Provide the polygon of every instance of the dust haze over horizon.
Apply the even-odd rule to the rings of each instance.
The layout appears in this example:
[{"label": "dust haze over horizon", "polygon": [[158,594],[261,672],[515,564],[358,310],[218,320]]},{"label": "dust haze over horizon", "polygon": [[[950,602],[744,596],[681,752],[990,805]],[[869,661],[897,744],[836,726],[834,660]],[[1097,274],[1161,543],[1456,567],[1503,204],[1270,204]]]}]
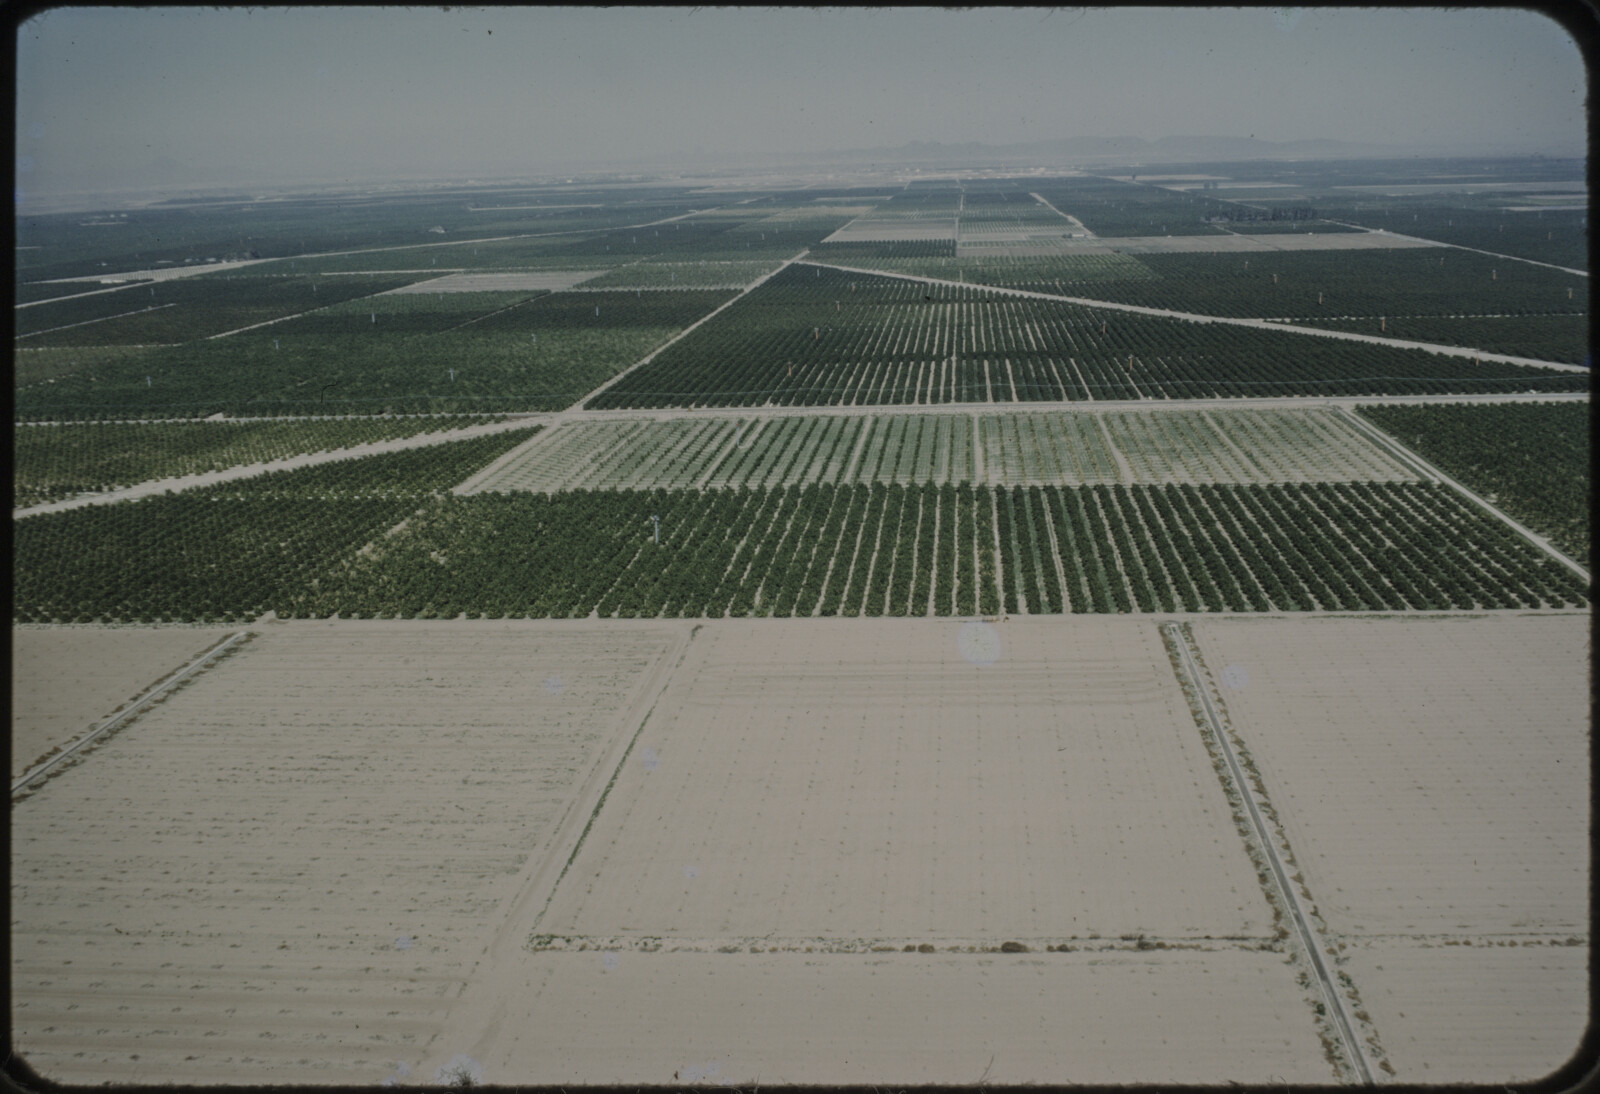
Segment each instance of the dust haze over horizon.
[{"label": "dust haze over horizon", "polygon": [[25,212],[29,196],[191,186],[366,183],[388,179],[528,176],[576,170],[752,165],[781,157],[932,142],[1000,145],[1076,137],[1252,136],[1264,141],[1327,140],[1389,146],[1388,155],[1585,153],[1585,75],[1578,47],[1557,23],[1532,12],[1310,9],[984,9],[975,11],[763,9],[134,9],[65,7],[43,13],[18,27],[16,207]]}]

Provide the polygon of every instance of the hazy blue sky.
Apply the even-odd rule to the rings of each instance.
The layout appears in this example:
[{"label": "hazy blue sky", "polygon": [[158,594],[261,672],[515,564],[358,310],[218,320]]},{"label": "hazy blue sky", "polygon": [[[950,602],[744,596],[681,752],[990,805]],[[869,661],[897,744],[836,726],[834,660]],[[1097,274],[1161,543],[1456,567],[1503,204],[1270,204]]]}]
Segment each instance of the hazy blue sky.
[{"label": "hazy blue sky", "polygon": [[343,181],[394,172],[435,175],[536,174],[592,161],[665,160],[698,149],[716,159],[903,144],[913,140],[1009,142],[1095,135],[1216,135],[1385,142],[1420,150],[1470,142],[1561,155],[1583,150],[1585,80],[1579,52],[1558,24],[1523,11],[1287,9],[982,9],[977,11],[778,9],[60,9],[36,17],[18,30],[18,188],[95,189],[159,182]]}]

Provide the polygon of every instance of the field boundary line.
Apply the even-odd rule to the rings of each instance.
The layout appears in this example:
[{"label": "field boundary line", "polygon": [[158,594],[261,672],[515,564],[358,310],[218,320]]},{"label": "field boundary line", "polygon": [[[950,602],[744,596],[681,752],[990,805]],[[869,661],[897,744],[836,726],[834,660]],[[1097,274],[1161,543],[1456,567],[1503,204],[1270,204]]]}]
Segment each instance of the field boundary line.
[{"label": "field boundary line", "polygon": [[[372,421],[417,418],[480,417],[507,418],[513,417],[541,421],[550,417],[554,412],[500,411],[461,411],[457,412],[391,413],[372,415],[350,414],[230,416],[218,420],[230,424],[245,424],[269,421]],[[73,420],[19,420],[14,423],[17,427],[72,427],[126,424],[140,425],[153,424],[189,424],[208,421],[213,419],[192,417]]]},{"label": "field boundary line", "polygon": [[[861,937],[749,935],[701,936],[654,935],[631,931],[625,934],[536,935],[528,949],[535,953],[580,953],[580,947],[599,952],[726,954],[735,959],[750,953],[790,952],[874,956],[888,952],[911,953],[928,941],[926,937],[886,936]],[[1064,946],[1060,952],[1099,953],[1182,951],[1222,953],[1237,952],[1260,952],[1263,944],[1275,941],[1267,936],[1149,936],[1142,934],[1111,938],[1032,936],[987,937],[938,937],[938,945],[929,944],[922,953],[987,955],[1050,952]],[[1022,949],[1003,948],[1020,944]],[[1399,937],[1413,939],[1413,933]]]},{"label": "field boundary line", "polygon": [[353,298],[348,300],[332,302],[328,305],[320,305],[302,312],[277,317],[243,327],[206,336],[204,340],[214,340],[311,315],[345,303],[374,298],[385,293],[381,292]]},{"label": "field boundary line", "polygon": [[[498,994],[494,976],[482,976],[483,968],[496,969],[527,950],[527,946],[622,771],[635,744],[690,651],[692,642],[702,623],[675,627],[672,639],[643,671],[638,691],[616,717],[609,741],[603,743],[547,837],[534,845],[520,871],[516,889],[499,903],[492,919],[497,925],[490,940],[449,979],[455,988],[444,1004],[446,1013],[427,1040],[411,1049],[426,1058],[438,1044],[466,1045],[471,1053],[500,1026],[504,998]],[[621,757],[611,763],[620,748]]]},{"label": "field boundary line", "polygon": [[140,281],[132,281],[122,284],[117,284],[107,288],[97,289],[86,292],[46,298],[41,300],[19,303],[14,306],[14,310],[51,303],[107,293],[123,291],[148,283]]},{"label": "field boundary line", "polygon": [[452,493],[458,495],[467,495],[480,492],[481,483],[500,471],[509,463],[524,456],[529,450],[542,442],[554,444],[550,439],[563,433],[560,426],[539,429],[531,438],[516,446],[470,476],[461,483],[451,488]]},{"label": "field boundary line", "polygon": [[[986,415],[1038,411],[1095,413],[1104,410],[1158,411],[1217,408],[1281,409],[1394,403],[1410,405],[1561,402],[1588,401],[1592,395],[1585,391],[1531,393],[1372,395],[1317,395],[1206,397],[1156,400],[1031,400],[1014,403],[983,400],[937,404],[837,404],[766,406],[643,407],[582,410],[581,414],[567,411],[468,411],[370,414],[232,415],[227,422],[382,420],[419,418],[478,417],[521,420],[529,424],[547,424],[562,416],[564,420],[604,420],[617,418],[663,420],[681,417],[747,416],[754,418],[796,416],[826,413],[846,416],[901,413]],[[72,420],[61,419],[15,420],[16,427],[79,427],[112,424],[189,424],[206,420],[192,416]]]},{"label": "field boundary line", "polygon": [[805,248],[798,254],[786,260],[776,269],[765,275],[759,277],[723,304],[714,309],[651,351],[637,362],[618,373],[584,396],[566,412],[575,416],[588,409],[588,404],[634,371],[650,363],[661,353],[740,300],[791,265],[797,262],[810,252]]},{"label": "field boundary line", "polygon": [[291,470],[349,459],[359,459],[407,449],[428,447],[520,428],[538,427],[540,435],[547,431],[540,423],[519,419],[473,424],[459,429],[419,433],[406,437],[362,443],[344,448],[299,454],[270,461],[238,465],[220,470],[146,481],[108,492],[43,503],[11,512],[14,521],[45,513],[59,512],[164,494],[169,490],[175,493],[258,477],[274,471]]},{"label": "field boundary line", "polygon": [[[979,401],[932,404],[833,404],[764,406],[634,407],[587,409],[578,412],[487,412],[483,413],[519,414],[528,419],[548,420],[560,414],[568,420],[598,421],[615,418],[663,420],[686,417],[725,417],[776,418],[825,414],[843,415],[949,414],[996,415],[1039,412],[1095,413],[1107,410],[1156,412],[1191,409],[1244,408],[1275,410],[1344,405],[1397,403],[1422,405],[1438,403],[1488,403],[1589,401],[1591,394],[1585,391],[1531,393],[1378,395],[1317,395],[1206,397],[1150,400],[1063,400]],[[81,422],[21,422],[17,425],[44,424],[75,425]],[[161,420],[194,421],[190,418]]]},{"label": "field boundary line", "polygon": [[1030,192],[1030,196],[1062,218],[1073,224],[1084,232],[1086,238],[1093,239],[1101,238],[1091,231],[1076,217],[1064,213],[1037,192]]},{"label": "field boundary line", "polygon": [[1321,952],[1299,894],[1292,884],[1269,828],[1261,813],[1254,791],[1240,764],[1197,662],[1197,656],[1189,638],[1178,624],[1169,622],[1160,625],[1178,654],[1183,682],[1192,686],[1219,745],[1238,792],[1245,805],[1253,828],[1286,901],[1296,930],[1309,957],[1329,1010],[1335,1019],[1342,1041],[1363,1083],[1371,1087],[1374,1081],[1354,1025]]},{"label": "field boundary line", "polygon": [[[499,236],[406,244],[338,251],[305,253],[277,258],[251,260],[251,264],[262,262],[276,262],[381,253],[395,251],[459,246],[571,235],[597,235],[604,232],[623,231],[669,223],[719,209],[721,206],[695,210],[676,216],[644,223],[616,226],[558,230],[549,232],[523,233]],[[341,273],[384,273],[389,271],[375,270],[371,271],[337,271]],[[332,273],[336,271],[315,271]]]},{"label": "field boundary line", "polygon": [[[650,681],[642,691],[641,699],[648,695],[648,703],[623,748],[587,815],[580,810],[568,813],[559,828],[575,825],[578,817],[584,817],[583,825],[564,860],[560,859],[557,841],[552,839],[552,849],[558,853],[545,859],[540,869],[547,869],[559,860],[563,864],[545,894],[545,899],[527,929],[536,930],[546,915],[560,884],[577,858],[638,740],[688,655],[694,638],[703,624],[694,624],[682,639],[674,660],[670,646],[656,666],[660,682]],[[538,891],[531,888],[538,880],[537,873],[529,881],[529,890],[518,895],[516,902],[520,905],[531,893],[536,896]],[[597,763],[591,778],[606,770],[607,755]],[[570,829],[565,835],[558,831],[557,835],[562,845],[570,838]],[[516,924],[508,918],[506,926],[515,928]],[[528,939],[516,941],[520,949]]]},{"label": "field boundary line", "polygon": [[973,288],[1007,295],[1060,302],[1150,316],[1200,323],[1212,323],[1385,345],[1402,349],[1421,349],[1437,355],[1478,359],[1522,366],[1544,368],[1566,372],[1589,373],[1585,366],[1488,352],[1466,347],[1452,346],[1274,322],[1256,318],[1206,315],[1098,299],[1047,293],[1001,286],[986,285],[891,271],[856,268],[818,260],[807,260],[808,264],[864,275],[893,278],[954,288]]},{"label": "field boundary line", "polygon": [[1118,482],[1127,485],[1138,483],[1139,479],[1133,470],[1126,455],[1118,445],[1111,434],[1103,413],[1095,415],[1099,431],[1118,471]]},{"label": "field boundary line", "polygon": [[1345,227],[1358,229],[1369,234],[1378,234],[1401,239],[1416,240],[1436,246],[1448,247],[1543,267],[1587,278],[1591,276],[1588,271],[1565,267],[1537,260],[1417,236],[1335,220],[1328,220],[1329,223],[1339,224]]},{"label": "field boundary line", "polygon": [[131,316],[145,314],[151,311],[177,306],[177,302],[170,302],[165,304],[161,304],[114,315],[100,317],[56,327],[16,335],[14,340],[19,341],[41,335]]},{"label": "field boundary line", "polygon": [[1407,466],[1419,472],[1426,478],[1450,487],[1510,527],[1545,553],[1571,570],[1586,583],[1592,579],[1587,568],[1565,554],[1546,538],[1535,532],[1483,497],[1414,452],[1406,446],[1357,414],[1351,408],[1337,408],[1367,436]]},{"label": "field boundary line", "polygon": [[[139,274],[159,275],[142,280],[162,281],[267,263],[381,253],[394,251],[459,246],[571,235],[597,235],[605,232],[633,230],[665,224],[720,210],[722,206],[714,206],[648,222],[616,226],[558,230],[549,232],[523,233],[493,237],[483,237],[326,252],[314,252],[178,268],[174,270],[140,270],[50,279],[34,283],[51,284],[71,282],[99,282],[103,284],[115,277],[133,277]],[[356,270],[352,271],[310,271],[321,274],[381,274],[395,272],[425,272],[416,271]],[[453,272],[466,272],[475,268],[456,268]]]},{"label": "field boundary line", "polygon": [[152,704],[186,682],[202,669],[233,650],[238,644],[252,636],[253,632],[244,629],[212,645],[173,674],[149,688],[122,710],[105,719],[93,730],[34,770],[13,781],[11,791],[13,799],[26,788],[45,779],[63,763],[132,719]]}]

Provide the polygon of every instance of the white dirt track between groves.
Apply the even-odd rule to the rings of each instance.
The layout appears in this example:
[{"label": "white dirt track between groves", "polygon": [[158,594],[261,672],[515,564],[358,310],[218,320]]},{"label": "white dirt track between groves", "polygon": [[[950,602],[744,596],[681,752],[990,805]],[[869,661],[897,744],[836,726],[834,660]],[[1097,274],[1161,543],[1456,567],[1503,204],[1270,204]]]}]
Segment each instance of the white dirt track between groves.
[{"label": "white dirt track between groves", "polygon": [[1390,346],[1397,348],[1420,349],[1440,355],[1488,360],[1503,363],[1588,374],[1589,369],[1583,366],[1488,352],[1476,349],[1406,340],[1283,323],[1256,318],[1224,317],[1106,301],[1101,299],[1056,294],[911,274],[846,266],[807,259],[805,264],[865,275],[899,279],[948,287],[969,288],[1028,298],[1060,301],[1100,309],[1176,319],[1198,323],[1222,324]]},{"label": "white dirt track between groves", "polygon": [[1505,510],[1469,488],[1457,479],[1438,468],[1347,408],[1343,408],[1346,417],[1383,449],[1427,478],[1446,484],[1508,526],[1572,571],[1586,583],[1591,580],[1588,569],[1561,551],[1546,537],[1540,535],[1508,514]]},{"label": "white dirt track between groves", "polygon": [[162,494],[169,490],[177,492],[257,477],[270,472],[290,470],[349,459],[425,447],[528,427],[532,423],[524,418],[468,426],[462,429],[420,434],[409,437],[356,445],[347,448],[308,453],[271,461],[236,466],[217,471],[150,481],[103,493],[51,502],[13,511],[14,519],[136,499]]}]

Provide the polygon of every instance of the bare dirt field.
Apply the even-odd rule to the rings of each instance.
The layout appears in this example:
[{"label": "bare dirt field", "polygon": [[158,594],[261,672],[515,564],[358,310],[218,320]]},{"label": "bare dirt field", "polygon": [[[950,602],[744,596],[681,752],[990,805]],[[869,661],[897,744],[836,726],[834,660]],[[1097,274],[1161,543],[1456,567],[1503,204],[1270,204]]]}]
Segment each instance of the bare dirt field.
[{"label": "bare dirt field", "polygon": [[[256,639],[12,807],[12,1043],[37,1072],[64,1082],[235,1083],[378,1083],[428,1041],[535,865],[628,719],[683,627],[642,625],[597,629],[581,622],[559,630],[493,625],[265,624]],[[105,648],[93,635],[61,641],[59,654],[91,672]],[[171,646],[176,664],[200,636]]]},{"label": "bare dirt field", "polygon": [[1511,1082],[1527,1082],[1553,1071],[1576,1050],[1588,1017],[1588,945],[1516,945],[1507,940],[1454,947],[1447,943],[1419,944],[1407,941],[1366,939],[1350,943],[1347,966],[1383,1038],[1400,1080],[1425,1083],[1472,1083],[1500,1076]]},{"label": "bare dirt field", "polygon": [[611,953],[545,953],[506,968],[498,1031],[480,1046],[463,1034],[413,1074],[428,1074],[459,1051],[481,1064],[486,1082],[611,1083],[754,1087],[797,1083],[957,1084],[1050,1082],[1211,1081],[1327,1083],[1332,1076],[1280,954],[1247,952],[961,954]]},{"label": "bare dirt field", "polygon": [[549,270],[508,273],[457,273],[397,288],[380,295],[398,295],[447,292],[514,292],[548,290],[557,291],[567,289],[602,274],[605,270],[592,270],[560,271]]},{"label": "bare dirt field", "polygon": [[150,687],[239,628],[226,627],[108,628],[96,627],[12,627],[11,774],[14,779],[38,764],[52,749],[68,745]]},{"label": "bare dirt field", "polygon": [[953,218],[948,220],[884,219],[862,219],[846,224],[821,242],[904,241],[955,239],[957,221]]},{"label": "bare dirt field", "polygon": [[[1195,634],[1237,735],[1255,762],[1299,870],[1334,945],[1364,956],[1351,973],[1406,1081],[1434,1081],[1442,1063],[1452,1077],[1511,1082],[1548,1073],[1573,1052],[1582,1020],[1551,1026],[1549,1009],[1584,996],[1584,961],[1549,957],[1552,946],[1588,948],[1589,808],[1588,613],[1421,618],[1196,621]],[[1429,993],[1449,1003],[1420,1005]]]},{"label": "bare dirt field", "polygon": [[637,934],[710,948],[757,938],[857,940],[890,945],[1023,942],[1037,948],[1067,939],[1134,932],[1170,940],[1271,934],[1271,918],[1154,627],[999,625],[1000,655],[991,665],[968,661],[957,644],[961,624],[927,625],[910,620],[844,629],[828,620],[730,621],[700,633],[615,787],[616,805],[602,813],[536,931],[600,939]]},{"label": "bare dirt field", "polygon": [[1331,1077],[1307,1002],[1284,953],[1272,947],[1271,915],[1154,626],[1113,619],[1090,623],[734,620],[705,624],[641,732],[583,843],[547,898],[531,893],[520,947],[493,952],[418,1071],[428,1074],[459,1052],[482,1064],[488,1081],[567,1082],[892,1082],[977,1080],[1027,1082],[1295,1076],[1310,1082]]},{"label": "bare dirt field", "polygon": [[[257,637],[13,806],[12,1021],[17,1051],[45,1076],[74,1083],[427,1083],[454,1060],[490,1083],[1081,1082],[1326,1082],[1335,1079],[1302,970],[1290,953],[1153,619],[1074,617],[1001,621],[855,620],[308,622],[256,624]],[[1331,954],[1402,1080],[1533,1076],[1556,1067],[1576,1044],[1586,955],[1586,614],[1435,619],[1203,618],[1193,623],[1200,650],[1294,855]],[[124,635],[202,637],[196,630],[47,630],[61,682]],[[168,672],[199,650],[173,645]]]}]

